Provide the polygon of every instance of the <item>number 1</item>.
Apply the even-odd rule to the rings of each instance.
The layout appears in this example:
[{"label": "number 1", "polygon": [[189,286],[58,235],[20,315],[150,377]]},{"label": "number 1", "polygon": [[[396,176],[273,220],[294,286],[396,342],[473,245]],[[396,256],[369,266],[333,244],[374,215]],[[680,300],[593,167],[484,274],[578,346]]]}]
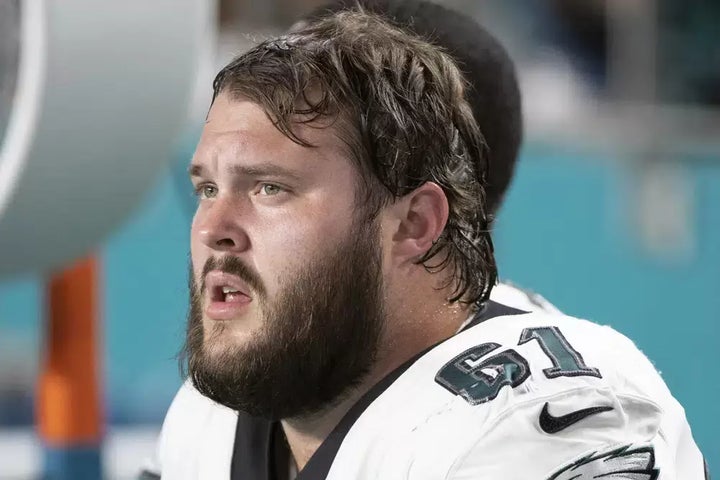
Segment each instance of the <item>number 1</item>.
[{"label": "number 1", "polygon": [[552,368],[543,369],[544,374],[550,379],[562,376],[589,376],[602,377],[598,369],[588,367],[584,362],[583,358],[580,353],[575,350],[565,338],[557,327],[536,327],[524,329],[517,344],[521,345],[535,339],[537,341],[544,352],[551,360],[553,364]]}]

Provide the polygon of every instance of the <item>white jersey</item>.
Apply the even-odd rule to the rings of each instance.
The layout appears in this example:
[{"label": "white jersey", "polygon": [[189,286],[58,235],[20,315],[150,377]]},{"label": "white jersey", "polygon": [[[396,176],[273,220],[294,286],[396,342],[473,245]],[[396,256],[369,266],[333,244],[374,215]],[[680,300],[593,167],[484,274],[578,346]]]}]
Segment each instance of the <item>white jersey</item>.
[{"label": "white jersey", "polygon": [[490,299],[495,302],[504,305],[521,310],[531,312],[562,313],[560,309],[551,303],[539,294],[517,286],[509,282],[500,282],[492,289]]},{"label": "white jersey", "polygon": [[[402,367],[362,398],[327,439],[296,479],[301,480],[559,480],[604,478],[616,480],[704,480],[703,458],[694,442],[683,411],[647,358],[626,338],[611,328],[548,311],[524,312],[492,303],[495,313],[484,319],[478,317],[470,326]],[[268,464],[277,427],[212,403],[186,383],[175,398],[164,423],[155,464],[148,467],[148,479],[161,473],[163,479],[228,479],[267,480],[281,478]]]}]

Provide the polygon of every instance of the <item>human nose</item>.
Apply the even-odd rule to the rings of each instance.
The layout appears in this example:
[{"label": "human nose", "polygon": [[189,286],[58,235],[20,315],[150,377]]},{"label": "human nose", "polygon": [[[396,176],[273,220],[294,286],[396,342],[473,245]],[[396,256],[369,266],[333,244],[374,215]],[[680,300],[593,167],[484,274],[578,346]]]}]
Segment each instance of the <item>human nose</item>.
[{"label": "human nose", "polygon": [[250,243],[247,233],[242,225],[242,214],[240,206],[228,198],[218,198],[203,212],[197,213],[200,218],[196,218],[196,230],[201,242],[213,250],[231,253],[238,253],[247,249]]}]

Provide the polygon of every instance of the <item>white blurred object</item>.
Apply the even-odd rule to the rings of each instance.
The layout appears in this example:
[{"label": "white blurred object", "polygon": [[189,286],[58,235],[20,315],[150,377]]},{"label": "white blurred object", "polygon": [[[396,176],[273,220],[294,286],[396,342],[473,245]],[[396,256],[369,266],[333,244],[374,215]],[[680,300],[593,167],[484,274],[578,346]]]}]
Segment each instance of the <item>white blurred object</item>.
[{"label": "white blurred object", "polygon": [[569,61],[562,53],[547,48],[540,50],[539,54],[522,68],[519,73],[523,103],[524,116],[528,119],[530,129],[551,129],[557,125],[564,125],[581,116],[586,118],[595,106],[593,94],[581,75],[575,71]]},{"label": "white blurred object", "polygon": [[63,266],[94,248],[130,214],[153,184],[164,165],[170,160],[177,137],[186,123],[199,72],[214,53],[216,4],[209,0],[128,0],[120,2],[89,0],[21,0],[20,58],[12,111],[0,149],[0,277],[32,271],[39,272]]},{"label": "white blurred object", "polygon": [[[154,450],[160,430],[160,426],[149,425],[145,426],[119,427],[110,427],[103,444],[103,462],[107,480],[128,480],[137,478],[147,454]],[[42,447],[33,429],[8,429],[0,432],[0,479],[32,479],[39,478],[42,464]]]},{"label": "white blurred object", "polygon": [[638,180],[633,192],[635,196],[634,229],[645,249],[658,258],[677,261],[689,261],[693,259],[696,248],[695,195],[696,188],[687,169],[678,163],[656,161],[643,166],[637,174]]}]

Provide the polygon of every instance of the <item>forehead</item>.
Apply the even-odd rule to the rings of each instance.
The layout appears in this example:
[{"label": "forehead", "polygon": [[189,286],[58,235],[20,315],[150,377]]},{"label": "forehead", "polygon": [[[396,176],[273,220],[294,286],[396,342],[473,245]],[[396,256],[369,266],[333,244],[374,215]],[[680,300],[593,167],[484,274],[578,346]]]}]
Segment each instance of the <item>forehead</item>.
[{"label": "forehead", "polygon": [[221,93],[215,100],[211,108],[192,163],[213,163],[229,160],[237,162],[259,157],[264,161],[272,161],[309,168],[328,168],[330,163],[341,163],[351,167],[350,157],[347,145],[341,140],[335,127],[296,124],[294,131],[299,137],[314,147],[307,147],[300,145],[289,138],[275,126],[260,105],[248,99],[242,98],[235,99],[226,93]]}]

